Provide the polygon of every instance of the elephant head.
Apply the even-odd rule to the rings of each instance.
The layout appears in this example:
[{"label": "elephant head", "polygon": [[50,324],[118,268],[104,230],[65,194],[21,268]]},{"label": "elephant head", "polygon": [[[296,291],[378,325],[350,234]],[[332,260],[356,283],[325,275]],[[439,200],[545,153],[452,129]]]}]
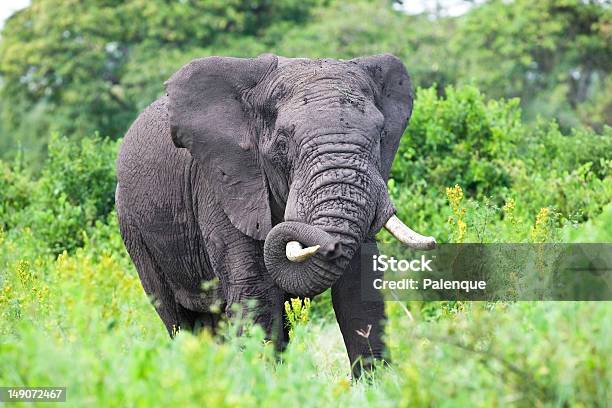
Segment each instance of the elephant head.
[{"label": "elephant head", "polygon": [[322,60],[288,59],[266,54],[253,59],[212,57],[194,60],[172,76],[166,84],[172,140],[177,147],[187,148],[203,167],[219,203],[234,226],[254,239],[265,240],[264,253],[266,267],[278,285],[288,293],[310,297],[330,287],[340,276],[364,239],[372,236],[385,225],[396,238],[415,248],[428,249],[435,246],[435,239],[415,233],[397,218],[386,189],[390,167],[412,109],[412,96],[410,79],[401,61],[392,55],[381,55],[344,61],[327,59]]}]

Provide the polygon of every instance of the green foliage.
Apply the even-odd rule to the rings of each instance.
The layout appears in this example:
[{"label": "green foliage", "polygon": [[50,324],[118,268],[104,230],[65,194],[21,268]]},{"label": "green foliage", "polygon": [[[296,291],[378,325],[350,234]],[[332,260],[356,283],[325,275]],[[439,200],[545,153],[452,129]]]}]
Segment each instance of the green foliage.
[{"label": "green foliage", "polygon": [[[324,58],[332,55],[338,58],[350,58],[387,51],[400,54],[406,45],[389,35],[389,30],[406,39],[404,22],[401,14],[392,10],[385,1],[354,1],[352,2],[330,2],[329,7],[320,9],[314,14],[312,23],[304,27],[292,27],[285,25],[276,26],[268,32],[269,41],[276,47],[275,52],[292,57],[306,56],[317,58]],[[365,15],[370,17],[364,20]]]},{"label": "green foliage", "polygon": [[[106,136],[119,138],[140,110],[163,92],[163,83],[173,72],[190,59],[213,54],[210,46],[223,44],[236,38],[248,38],[251,43],[273,22],[300,24],[308,19],[311,9],[318,4],[318,0],[249,1],[239,0],[224,1],[216,0],[177,2],[133,0],[127,2],[119,1],[35,0],[32,5],[12,16],[3,27],[0,45],[0,65],[3,127],[13,142],[21,140],[28,155],[38,156],[46,141],[38,137],[33,141],[31,134],[46,135],[51,130],[74,137],[99,131]],[[16,146],[5,142],[3,147],[14,151]]]},{"label": "green foliage", "polygon": [[[520,120],[521,112],[517,100],[503,101],[487,100],[475,87],[468,86],[458,88],[450,87],[445,90],[445,97],[439,97],[433,88],[417,90],[413,116],[402,140],[392,168],[389,189],[400,217],[421,230],[435,236],[442,242],[490,242],[509,241],[522,242],[532,240],[529,229],[542,207],[550,210],[550,221],[557,227],[584,221],[599,214],[612,196],[612,128],[606,126],[601,134],[586,129],[574,130],[568,135],[562,134],[555,122],[540,122],[528,126]],[[465,201],[460,210],[446,189],[456,185]],[[512,223],[508,225],[508,206],[511,202]],[[560,238],[552,235],[545,238],[553,241]],[[505,230],[508,234],[497,234],[499,229]],[[382,239],[389,239],[383,232]]]},{"label": "green foliage", "polygon": [[424,183],[442,186],[450,186],[459,184],[472,194],[483,195],[492,195],[510,184],[510,178],[502,163],[507,160],[523,130],[517,100],[508,101],[486,101],[484,97],[476,88],[468,86],[457,90],[451,86],[445,89],[446,98],[439,98],[433,88],[417,90],[418,99],[406,135],[402,140],[391,174],[396,183],[409,184]]},{"label": "green foliage", "polygon": [[271,50],[288,56],[335,57],[350,58],[366,54],[390,52],[403,59],[416,85],[423,87],[436,85],[439,93],[449,84],[474,85],[494,99],[520,97],[527,119],[533,120],[540,116],[557,119],[565,131],[584,123],[600,131],[605,123],[611,125],[610,70],[612,64],[611,37],[608,23],[612,12],[603,2],[571,0],[560,3],[553,0],[534,2],[526,0],[506,1],[494,0],[475,7],[460,18],[443,18],[439,16],[410,16],[392,8],[387,1],[367,1],[333,2],[313,14],[312,21],[303,26],[286,31],[286,26],[278,26],[278,33],[272,28],[269,33]]},{"label": "green foliage", "polygon": [[532,214],[521,215],[517,210],[519,204],[511,197],[501,208],[485,197],[481,202],[474,199],[465,199],[461,187],[457,185],[453,188],[447,188],[446,192],[451,210],[445,227],[447,231],[448,241],[457,243],[470,242],[486,243],[519,242],[537,243],[550,242],[561,242],[563,228],[576,224],[563,218],[560,213],[556,212],[548,207],[539,208]]},{"label": "green foliage", "polygon": [[[260,328],[239,321],[223,322],[218,335],[181,333],[171,342],[148,300],[122,242],[112,204],[115,183],[113,166],[118,143],[96,137],[84,138],[78,143],[53,135],[48,157],[36,179],[27,175],[19,164],[2,164],[2,222],[5,229],[0,232],[0,348],[0,383],[15,385],[66,384],[70,405],[131,406],[166,405],[199,406],[326,405],[419,406],[441,405],[460,406],[545,406],[574,405],[595,406],[604,404],[610,384],[609,364],[610,306],[606,303],[543,302],[539,303],[388,302],[387,338],[393,366],[379,368],[373,375],[352,385],[346,377],[349,371],[342,337],[332,317],[329,291],[311,303],[294,300],[286,305],[292,341],[285,352],[278,357]],[[414,124],[410,125],[393,168],[391,191],[401,217],[421,222],[418,228],[448,242],[578,242],[611,241],[609,129],[601,135],[582,130],[565,137],[553,124],[522,125],[516,102],[489,102],[473,87],[448,89],[446,98],[440,98],[431,90],[418,90]],[[484,178],[476,177],[482,170],[480,156],[500,166]],[[562,212],[580,208],[582,216],[570,219]],[[559,186],[564,187],[565,202],[559,198]]]},{"label": "green foliage", "polygon": [[[392,360],[401,362],[397,375],[404,380],[403,387],[391,394],[407,406],[484,406],[599,406],[606,401],[610,379],[606,361],[611,346],[602,335],[612,329],[604,314],[609,313],[609,304],[593,302],[523,302],[512,304],[488,304],[476,302],[468,304],[448,317],[425,325],[417,307],[413,309],[411,320],[398,308],[392,309],[389,330],[390,349],[396,351]],[[433,359],[446,364],[431,364]]]},{"label": "green foliage", "polygon": [[[444,242],[612,242],[612,129],[610,125],[610,8],[598,1],[489,1],[458,18],[404,15],[387,1],[185,1],[86,1],[34,0],[32,5],[7,20],[0,43],[0,133],[0,156],[14,156],[13,162],[0,164],[0,385],[66,385],[69,406],[308,406],[603,406],[609,401],[611,343],[610,304],[603,302],[477,303],[455,302],[388,302],[387,338],[393,366],[379,368],[369,379],[351,384],[342,336],[333,320],[330,291],[306,303],[293,300],[285,305],[292,340],[285,353],[278,357],[258,326],[244,328],[241,321],[223,322],[217,335],[181,333],[171,342],[145,294],[123,245],[113,207],[117,142],[90,135],[98,130],[114,139],[122,134],[136,114],[163,92],[162,82],[189,59],[210,55],[253,56],[267,51],[290,56],[347,58],[390,51],[404,60],[417,86],[415,109],[392,169],[389,190],[402,220]],[[595,129],[575,128],[580,122]]]},{"label": "green foliage", "polygon": [[301,298],[292,298],[291,300],[284,303],[286,321],[285,323],[289,330],[289,335],[290,339],[294,339],[294,334],[296,326],[306,324],[309,320],[311,303],[309,298],[299,299]]},{"label": "green foliage", "polygon": [[568,242],[589,243],[603,242],[612,243],[612,204],[609,203],[603,210],[601,214],[580,225],[570,225],[563,230],[563,240]]},{"label": "green foliage", "polygon": [[82,245],[88,232],[95,231],[97,220],[104,220],[114,207],[115,177],[114,165],[118,143],[96,136],[92,138],[84,138],[77,144],[54,134],[51,138],[48,157],[37,180],[31,181],[19,170],[11,170],[6,164],[1,165],[7,169],[2,182],[7,184],[7,188],[1,191],[2,203],[0,207],[0,220],[9,231],[18,234],[25,229],[31,230],[37,238],[45,242],[45,246],[52,253],[59,254],[65,250],[72,251],[77,247]]},{"label": "green foliage", "polygon": [[118,143],[107,139],[102,139],[98,136],[83,139],[77,144],[65,138],[60,138],[56,135],[52,135],[48,158],[40,178],[40,190],[45,199],[65,195],[67,200],[73,205],[81,204],[88,207],[90,219],[99,219],[111,212],[114,206],[115,174],[115,159],[117,155]]},{"label": "green foliage", "polygon": [[[460,52],[460,76],[463,81],[470,80],[492,97],[520,97],[525,103],[528,116],[556,117],[566,129],[580,124],[574,108],[588,99],[605,92],[602,88],[605,78],[609,77],[612,64],[612,39],[609,26],[612,10],[602,2],[573,0],[562,1],[548,0],[541,1],[517,0],[511,2],[493,0],[467,14],[460,22],[451,44]],[[610,116],[601,121],[593,120],[589,122],[599,129],[605,123],[610,124]]]},{"label": "green foliage", "polygon": [[[142,289],[127,254],[122,250],[102,251],[90,244],[72,254],[54,258],[15,251],[13,239],[0,238],[0,366],[0,383],[14,385],[62,384],[68,388],[68,406],[263,406],[295,404],[317,406],[502,406],[605,406],[610,385],[610,305],[605,302],[524,302],[511,304],[465,303],[422,306],[419,302],[411,302],[405,311],[397,302],[389,302],[387,338],[393,366],[379,368],[369,380],[351,384],[347,378],[348,367],[341,335],[336,327],[312,318],[296,326],[290,347],[278,358],[257,326],[237,338],[235,325],[225,325],[220,329],[223,341],[205,331],[196,336],[182,332],[171,342]],[[25,238],[21,237],[20,248],[28,248]]]},{"label": "green foliage", "polygon": [[21,170],[19,162],[12,166],[4,162],[0,162],[0,229],[6,229],[12,227],[15,222],[15,217],[22,209],[30,204],[31,199],[31,195],[34,189],[33,183],[25,176]]},{"label": "green foliage", "polygon": [[435,86],[440,95],[448,84],[473,84],[494,99],[520,97],[527,120],[535,120],[539,116],[557,119],[566,134],[570,127],[585,124],[599,131],[611,124],[610,77],[610,8],[598,1],[543,1],[536,4],[526,0],[485,2],[458,18],[405,14],[386,0],[359,0],[348,2],[331,0],[231,1],[210,0],[175,2],[134,0],[118,1],[35,0],[33,4],[8,19],[3,29],[0,44],[0,108],[1,122],[0,157],[13,157],[20,151],[36,165],[46,149],[47,137],[53,129],[74,139],[98,131],[103,135],[118,139],[140,111],[163,92],[163,82],[176,70],[191,59],[212,55],[253,56],[267,51],[289,56],[350,58],[367,54],[392,52],[404,61],[416,85],[423,87]]}]

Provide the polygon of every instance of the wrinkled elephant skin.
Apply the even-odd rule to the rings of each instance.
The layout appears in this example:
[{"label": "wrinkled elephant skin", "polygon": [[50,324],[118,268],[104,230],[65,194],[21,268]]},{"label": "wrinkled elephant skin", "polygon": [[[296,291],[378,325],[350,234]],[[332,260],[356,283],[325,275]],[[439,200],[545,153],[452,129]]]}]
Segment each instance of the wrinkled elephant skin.
[{"label": "wrinkled elephant skin", "polygon": [[[370,241],[395,213],[385,188],[391,164],[412,109],[411,81],[401,61],[392,55],[380,55],[344,61],[330,59],[316,60],[283,58],[268,54],[251,59],[216,57],[196,59],[179,70],[166,83],[166,94],[147,107],[131,126],[124,138],[117,162],[118,185],[116,203],[122,237],[144,287],[171,336],[179,329],[216,328],[221,314],[235,315],[237,311],[249,312],[281,349],[288,340],[283,318],[283,303],[289,297],[314,296],[331,287],[333,306],[355,374],[375,358],[383,358],[384,302],[360,300],[359,246],[363,242]],[[369,333],[367,338],[356,332]]]}]

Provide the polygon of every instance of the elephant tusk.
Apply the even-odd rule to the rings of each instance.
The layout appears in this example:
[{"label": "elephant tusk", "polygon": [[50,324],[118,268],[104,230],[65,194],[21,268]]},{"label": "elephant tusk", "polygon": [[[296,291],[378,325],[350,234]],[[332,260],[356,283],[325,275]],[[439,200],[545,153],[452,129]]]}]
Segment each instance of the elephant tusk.
[{"label": "elephant tusk", "polygon": [[386,222],[385,227],[394,237],[407,246],[414,249],[423,250],[427,250],[434,249],[437,244],[434,237],[426,237],[414,231],[403,223],[397,216],[394,215]]},{"label": "elephant tusk", "polygon": [[291,241],[286,244],[286,256],[289,261],[294,262],[303,262],[310,258],[317,252],[321,245],[319,245],[303,248],[299,242],[295,241]]}]

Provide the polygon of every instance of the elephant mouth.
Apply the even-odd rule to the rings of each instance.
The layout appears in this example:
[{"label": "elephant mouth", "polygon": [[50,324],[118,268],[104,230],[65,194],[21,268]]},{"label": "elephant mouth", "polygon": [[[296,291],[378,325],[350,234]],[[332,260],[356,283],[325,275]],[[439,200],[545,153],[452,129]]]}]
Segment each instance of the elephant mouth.
[{"label": "elephant mouth", "polygon": [[[278,286],[285,291],[295,295],[307,297],[316,295],[331,287],[338,278],[343,274],[355,251],[354,245],[343,245],[338,237],[327,232],[319,227],[300,222],[288,221],[277,225],[271,230],[266,238],[264,246],[264,259],[267,269]],[[429,250],[435,248],[437,244],[434,238],[424,236],[412,230],[393,214],[384,226],[393,236],[408,247],[420,250]]]}]

